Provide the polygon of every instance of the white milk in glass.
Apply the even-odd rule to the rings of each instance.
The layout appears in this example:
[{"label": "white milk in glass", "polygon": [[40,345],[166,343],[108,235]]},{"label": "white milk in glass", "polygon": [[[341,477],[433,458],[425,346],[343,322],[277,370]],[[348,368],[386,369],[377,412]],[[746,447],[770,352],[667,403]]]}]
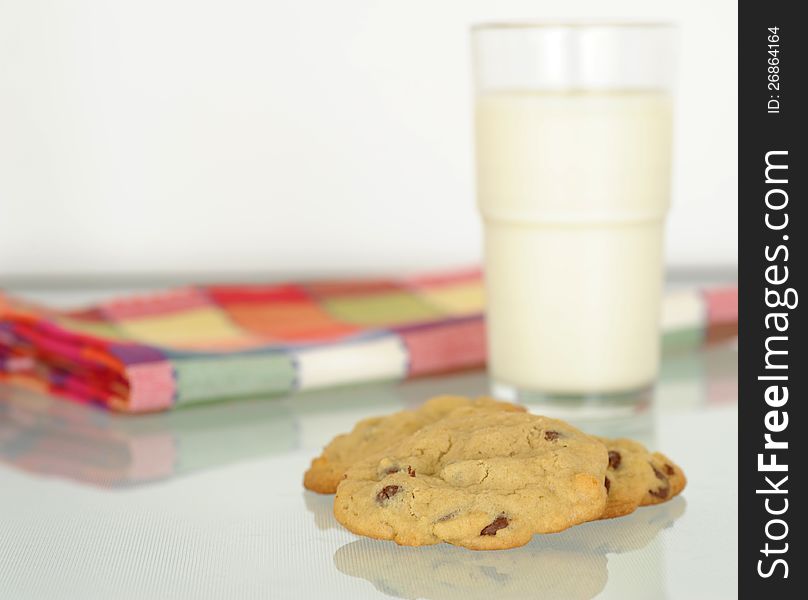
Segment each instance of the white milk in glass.
[{"label": "white milk in glass", "polygon": [[485,266],[488,310],[489,370],[495,382],[523,390],[554,394],[607,394],[636,390],[651,385],[658,372],[660,305],[664,219],[669,203],[672,101],[665,92],[627,91],[539,92],[499,91],[479,93],[476,108],[478,200],[485,227]]}]

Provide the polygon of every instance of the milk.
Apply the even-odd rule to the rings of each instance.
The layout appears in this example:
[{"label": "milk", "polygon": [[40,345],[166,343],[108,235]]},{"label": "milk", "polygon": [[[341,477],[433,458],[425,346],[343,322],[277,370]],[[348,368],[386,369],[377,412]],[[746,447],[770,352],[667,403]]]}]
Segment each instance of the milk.
[{"label": "milk", "polygon": [[654,381],[659,368],[659,332],[664,218],[669,205],[672,106],[666,93],[641,91],[531,92],[481,92],[476,107],[478,203],[484,222],[489,368],[493,381],[522,390],[556,394],[610,394],[645,388]]}]

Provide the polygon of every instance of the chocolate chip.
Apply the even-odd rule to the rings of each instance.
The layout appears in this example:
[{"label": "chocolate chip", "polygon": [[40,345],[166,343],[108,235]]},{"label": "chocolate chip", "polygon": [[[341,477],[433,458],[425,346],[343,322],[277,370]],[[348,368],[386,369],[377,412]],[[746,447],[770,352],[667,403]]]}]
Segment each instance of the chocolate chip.
[{"label": "chocolate chip", "polygon": [[396,466],[390,466],[382,472],[386,475],[393,474],[399,472],[400,469]]},{"label": "chocolate chip", "polygon": [[407,470],[408,473],[410,477],[414,477],[416,476],[416,472],[415,471],[412,467],[408,465]]},{"label": "chocolate chip", "polygon": [[608,453],[609,464],[609,468],[616,469],[620,466],[621,460],[621,454],[616,451],[610,450]]},{"label": "chocolate chip", "polygon": [[560,435],[560,433],[556,431],[550,430],[544,432],[544,434],[545,440],[549,441],[553,441],[557,439]]},{"label": "chocolate chip", "polygon": [[506,527],[509,525],[509,519],[503,515],[500,515],[491,523],[482,529],[480,533],[481,536],[486,535],[495,536],[497,531]]},{"label": "chocolate chip", "polygon": [[394,485],[386,486],[379,491],[376,497],[377,503],[381,504],[395,495],[400,491],[400,486]]},{"label": "chocolate chip", "polygon": [[675,472],[674,468],[670,465],[666,463],[664,466],[665,471],[667,475],[671,476],[675,474]]},{"label": "chocolate chip", "polygon": [[605,477],[604,483],[607,493],[610,491],[610,481],[608,477]]},{"label": "chocolate chip", "polygon": [[656,477],[660,480],[667,481],[667,477],[659,470],[652,464],[651,465],[651,466],[653,470]]},{"label": "chocolate chip", "polygon": [[654,473],[657,478],[665,483],[662,486],[656,490],[649,490],[649,494],[657,498],[661,499],[665,499],[668,497],[670,489],[669,483],[666,475],[661,472],[655,465],[651,464]]}]

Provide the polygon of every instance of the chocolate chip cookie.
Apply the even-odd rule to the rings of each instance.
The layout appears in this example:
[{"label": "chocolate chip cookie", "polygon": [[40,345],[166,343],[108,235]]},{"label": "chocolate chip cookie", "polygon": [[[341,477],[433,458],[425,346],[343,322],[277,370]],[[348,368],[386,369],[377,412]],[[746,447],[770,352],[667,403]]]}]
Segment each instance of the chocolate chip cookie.
[{"label": "chocolate chip cookie", "polygon": [[357,461],[372,456],[405,438],[426,425],[438,421],[457,409],[524,412],[524,407],[487,398],[470,399],[465,397],[445,395],[430,399],[417,409],[401,411],[390,415],[370,418],[359,422],[350,433],[338,436],[325,447],[321,455],[314,459],[304,477],[304,488],[320,493],[330,494],[335,492],[347,469]]},{"label": "chocolate chip cookie", "polygon": [[402,545],[426,545],[444,542],[473,549],[499,549],[523,546],[535,534],[561,531],[573,525],[600,518],[606,505],[607,491],[604,484],[608,463],[608,450],[600,441],[561,421],[520,412],[460,410],[420,429],[374,457],[363,460],[350,467],[337,489],[334,510],[336,520],[355,533],[379,539],[391,539]]},{"label": "chocolate chip cookie", "polygon": [[632,440],[599,438],[608,448],[609,463],[604,482],[609,497],[602,518],[611,518],[629,514],[641,506],[656,504],[667,501],[680,493],[686,485],[686,478],[681,468],[661,453],[651,453],[641,444]]}]

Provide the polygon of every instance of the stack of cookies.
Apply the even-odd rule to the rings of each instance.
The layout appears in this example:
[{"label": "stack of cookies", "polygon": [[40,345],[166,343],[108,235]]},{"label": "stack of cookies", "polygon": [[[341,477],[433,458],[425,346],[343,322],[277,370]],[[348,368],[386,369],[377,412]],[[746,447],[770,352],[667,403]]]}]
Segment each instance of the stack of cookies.
[{"label": "stack of cookies", "polygon": [[626,439],[608,439],[591,436],[562,421],[528,413],[523,407],[486,398],[472,399],[454,396],[439,396],[428,401],[419,409],[363,420],[349,433],[335,437],[312,463],[304,478],[305,488],[320,493],[336,493],[334,511],[337,521],[356,534],[416,546],[445,542],[476,550],[513,548],[528,543],[534,534],[558,532],[584,522],[627,515],[641,506],[663,502],[679,494],[687,483],[682,469],[662,454],[649,452],[642,444]]}]

